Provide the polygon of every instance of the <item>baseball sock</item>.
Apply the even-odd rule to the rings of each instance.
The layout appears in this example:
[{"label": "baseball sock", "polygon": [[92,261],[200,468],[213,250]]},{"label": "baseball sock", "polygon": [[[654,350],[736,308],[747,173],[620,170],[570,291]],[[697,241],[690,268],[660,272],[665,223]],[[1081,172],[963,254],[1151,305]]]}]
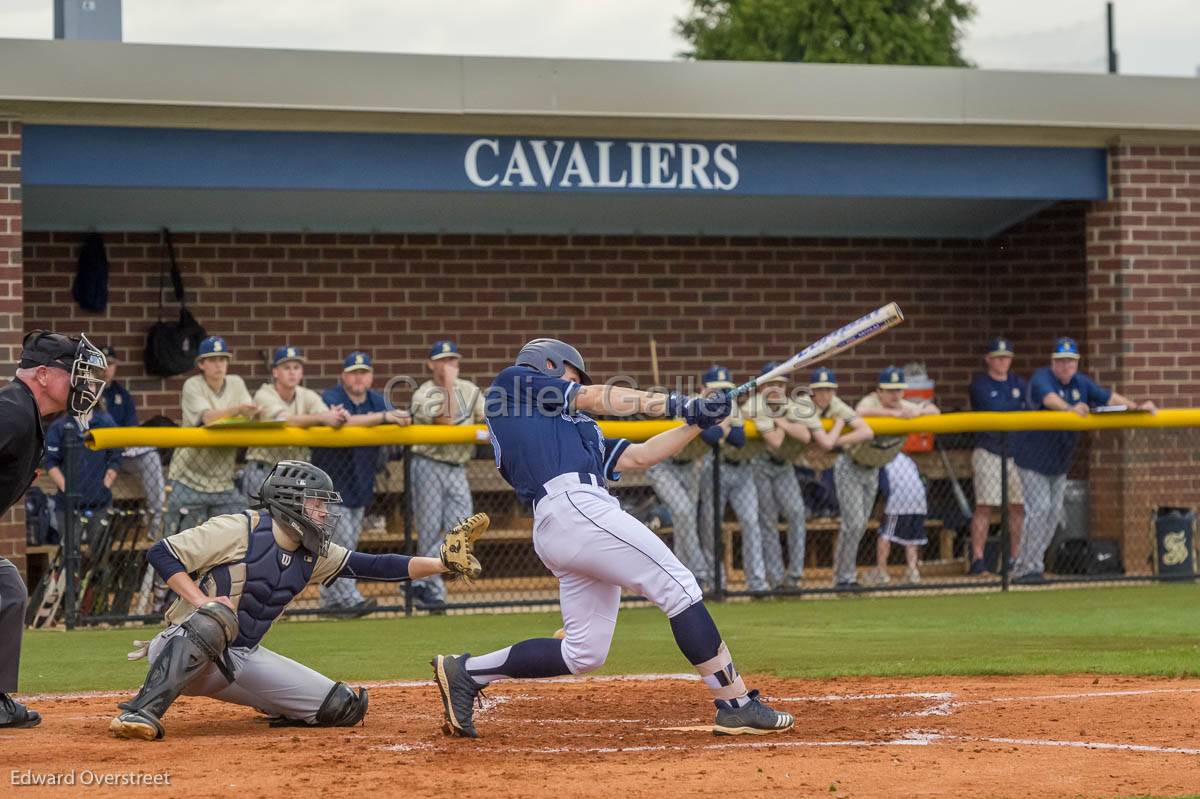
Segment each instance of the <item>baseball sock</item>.
[{"label": "baseball sock", "polygon": [[466,662],[466,671],[478,685],[486,685],[496,680],[506,678],[544,678],[571,674],[562,655],[562,641],[554,638],[537,638],[526,640],[489,654],[469,658]]},{"label": "baseball sock", "polygon": [[744,683],[732,661],[730,653],[703,602],[697,602],[669,620],[678,647],[696,669],[712,693],[717,707],[738,708],[750,702]]}]

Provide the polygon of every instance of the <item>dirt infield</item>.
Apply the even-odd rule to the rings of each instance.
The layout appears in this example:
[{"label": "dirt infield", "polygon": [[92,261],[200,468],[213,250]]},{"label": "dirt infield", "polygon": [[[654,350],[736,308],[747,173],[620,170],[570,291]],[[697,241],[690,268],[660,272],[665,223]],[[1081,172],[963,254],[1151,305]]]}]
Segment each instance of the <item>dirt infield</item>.
[{"label": "dirt infield", "polygon": [[[202,699],[182,698],[167,717],[168,739],[154,743],[115,740],[106,731],[118,696],[103,694],[30,698],[46,719],[36,730],[0,731],[0,795],[60,795],[283,796],[291,793],[336,790],[339,795],[539,797],[645,797],[771,794],[794,796],[982,796],[1029,797],[1167,795],[1200,792],[1200,680],[1075,676],[1066,677],[791,680],[768,678],[749,680],[799,721],[792,734],[764,737],[715,738],[707,731],[713,717],[703,688],[692,678],[666,676],[648,679],[592,679],[570,682],[510,683],[493,686],[476,720],[483,738],[472,741],[442,737],[436,691],[430,684],[392,683],[373,687],[366,725],[349,729],[270,729],[253,710]],[[118,780],[128,775],[169,774],[170,787],[96,786],[96,779]],[[49,775],[74,773],[75,786],[21,785]]]}]

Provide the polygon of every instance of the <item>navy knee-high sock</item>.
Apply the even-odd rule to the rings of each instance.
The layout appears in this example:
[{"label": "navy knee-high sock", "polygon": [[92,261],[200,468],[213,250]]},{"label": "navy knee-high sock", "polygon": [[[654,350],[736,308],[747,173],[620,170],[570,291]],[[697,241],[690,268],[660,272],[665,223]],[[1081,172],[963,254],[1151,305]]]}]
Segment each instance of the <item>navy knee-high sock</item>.
[{"label": "navy knee-high sock", "polygon": [[723,703],[735,708],[749,701],[745,685],[733,664],[731,656],[711,616],[702,601],[693,604],[669,620],[677,645],[686,658],[696,667],[702,679],[712,692],[719,705]]},{"label": "navy knee-high sock", "polygon": [[469,658],[466,663],[467,673],[482,686],[496,680],[506,678],[544,678],[571,674],[562,655],[562,640],[551,638],[536,638],[526,640],[489,654]]}]

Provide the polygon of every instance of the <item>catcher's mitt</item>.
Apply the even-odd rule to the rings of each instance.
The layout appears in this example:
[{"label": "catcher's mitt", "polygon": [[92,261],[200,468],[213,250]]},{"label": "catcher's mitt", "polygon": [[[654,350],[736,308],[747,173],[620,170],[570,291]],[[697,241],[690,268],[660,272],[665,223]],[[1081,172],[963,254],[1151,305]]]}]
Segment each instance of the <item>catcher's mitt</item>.
[{"label": "catcher's mitt", "polygon": [[473,544],[489,528],[490,520],[486,513],[479,513],[466,518],[445,534],[444,540],[440,548],[440,560],[449,571],[451,577],[458,577],[468,582],[480,576],[482,570],[479,562],[473,553]]}]

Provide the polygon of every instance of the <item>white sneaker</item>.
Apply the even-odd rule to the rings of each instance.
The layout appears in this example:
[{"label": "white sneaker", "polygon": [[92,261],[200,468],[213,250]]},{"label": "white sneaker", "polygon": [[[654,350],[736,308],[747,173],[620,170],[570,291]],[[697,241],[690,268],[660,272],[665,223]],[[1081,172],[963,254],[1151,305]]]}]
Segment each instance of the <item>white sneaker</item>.
[{"label": "white sneaker", "polygon": [[873,586],[880,585],[884,585],[890,583],[890,578],[887,573],[875,568],[865,574],[863,580],[864,584]]},{"label": "white sneaker", "polygon": [[911,568],[906,570],[906,581],[911,584],[915,584],[920,583],[921,579],[920,573],[917,568]]}]

